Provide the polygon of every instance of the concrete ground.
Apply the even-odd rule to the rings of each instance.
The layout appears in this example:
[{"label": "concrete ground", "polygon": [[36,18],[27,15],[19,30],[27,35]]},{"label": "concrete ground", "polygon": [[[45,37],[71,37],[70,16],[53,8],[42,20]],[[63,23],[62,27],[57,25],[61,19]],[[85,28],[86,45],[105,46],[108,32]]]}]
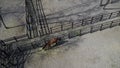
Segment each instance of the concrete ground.
[{"label": "concrete ground", "polygon": [[120,68],[120,36],[120,27],[118,26],[110,29],[107,29],[103,31],[99,31],[91,34],[89,34],[79,37],[74,38],[70,40],[66,43],[58,47],[54,48],[51,50],[39,52],[32,54],[30,58],[29,57],[25,65],[25,68]]}]

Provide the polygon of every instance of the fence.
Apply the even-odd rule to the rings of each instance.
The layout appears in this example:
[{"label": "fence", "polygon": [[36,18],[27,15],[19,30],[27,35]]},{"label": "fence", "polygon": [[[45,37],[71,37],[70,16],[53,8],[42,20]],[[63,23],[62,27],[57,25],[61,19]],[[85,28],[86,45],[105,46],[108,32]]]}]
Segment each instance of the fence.
[{"label": "fence", "polygon": [[119,17],[120,15],[120,11],[116,11],[118,12],[107,13],[107,14],[98,15],[93,17],[89,17],[82,19],[80,19],[74,22],[72,21],[73,22],[69,21],[65,21],[65,23],[61,23],[61,24],[50,28],[51,33],[54,33],[67,30],[69,29],[73,29],[79,27],[88,25],[93,24],[98,22],[107,20],[108,19],[112,19],[116,17]]},{"label": "fence", "polygon": [[69,39],[77,36],[81,36],[86,34],[91,33],[98,31],[105,30],[103,29],[111,28],[115,26],[119,26],[118,25],[120,26],[120,19],[116,19],[118,20],[108,21],[110,22],[100,23],[99,25],[99,23],[88,26],[77,29],[74,29],[69,31],[65,33],[61,33],[61,38],[66,39],[68,39],[69,37]]}]

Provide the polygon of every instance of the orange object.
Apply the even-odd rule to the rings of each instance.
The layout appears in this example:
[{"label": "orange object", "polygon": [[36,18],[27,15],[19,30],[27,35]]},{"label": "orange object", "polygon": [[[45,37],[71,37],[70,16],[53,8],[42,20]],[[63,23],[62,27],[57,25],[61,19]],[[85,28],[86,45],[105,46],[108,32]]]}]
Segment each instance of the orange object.
[{"label": "orange object", "polygon": [[53,38],[51,39],[47,42],[43,48],[44,49],[50,49],[48,48],[52,47],[52,45],[57,43],[60,39],[61,38]]}]

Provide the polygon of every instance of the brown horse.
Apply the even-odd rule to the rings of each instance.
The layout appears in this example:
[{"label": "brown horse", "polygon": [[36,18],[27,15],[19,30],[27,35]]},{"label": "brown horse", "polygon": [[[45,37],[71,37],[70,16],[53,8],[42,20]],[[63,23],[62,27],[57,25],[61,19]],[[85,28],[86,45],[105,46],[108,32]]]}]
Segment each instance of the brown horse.
[{"label": "brown horse", "polygon": [[53,38],[49,40],[45,45],[44,47],[43,45],[43,49],[46,49],[44,50],[48,49],[53,46],[57,44],[59,40],[60,42],[61,38]]}]

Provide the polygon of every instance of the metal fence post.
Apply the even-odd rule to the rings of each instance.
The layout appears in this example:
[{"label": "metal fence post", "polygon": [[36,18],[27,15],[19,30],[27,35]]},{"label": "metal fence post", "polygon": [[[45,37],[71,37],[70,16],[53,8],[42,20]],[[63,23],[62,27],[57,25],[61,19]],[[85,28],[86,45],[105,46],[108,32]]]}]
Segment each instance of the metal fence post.
[{"label": "metal fence post", "polygon": [[103,17],[103,13],[100,18],[100,21],[102,21]]},{"label": "metal fence post", "polygon": [[70,33],[68,33],[68,37],[70,40]]},{"label": "metal fence post", "polygon": [[93,26],[91,26],[90,34],[91,33],[93,33]]},{"label": "metal fence post", "polygon": [[102,30],[103,24],[101,24],[100,28],[100,32]]},{"label": "metal fence post", "polygon": [[80,25],[84,26],[84,19],[82,19],[82,24]]},{"label": "metal fence post", "polygon": [[73,22],[71,22],[72,24],[72,28],[73,30],[74,26]]},{"label": "metal fence post", "polygon": [[80,28],[80,36],[83,34],[81,33],[82,31]]},{"label": "metal fence post", "polygon": [[93,22],[94,17],[92,17],[91,20],[90,24],[94,23]]},{"label": "metal fence post", "polygon": [[61,23],[61,31],[63,31],[63,23]]},{"label": "metal fence post", "polygon": [[110,13],[109,19],[110,19],[113,13]]},{"label": "metal fence post", "polygon": [[52,28],[50,28],[50,33],[53,33]]},{"label": "metal fence post", "polygon": [[113,20],[110,24],[110,28],[112,28]]}]

